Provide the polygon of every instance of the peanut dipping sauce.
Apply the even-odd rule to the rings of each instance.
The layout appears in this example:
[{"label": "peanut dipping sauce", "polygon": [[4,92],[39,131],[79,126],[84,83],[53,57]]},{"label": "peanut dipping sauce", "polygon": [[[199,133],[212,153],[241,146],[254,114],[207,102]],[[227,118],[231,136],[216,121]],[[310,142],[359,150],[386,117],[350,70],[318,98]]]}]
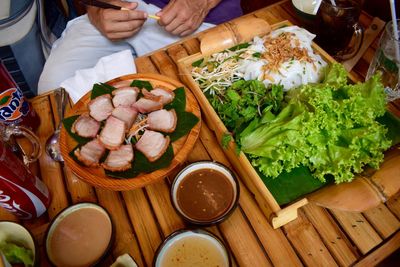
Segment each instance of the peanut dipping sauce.
[{"label": "peanut dipping sauce", "polygon": [[87,206],[77,209],[65,214],[61,214],[50,230],[47,238],[46,245],[47,254],[54,265],[59,266],[71,267],[90,266],[98,261],[108,248],[112,235],[112,223],[107,213],[99,208]]},{"label": "peanut dipping sauce", "polygon": [[185,215],[193,220],[205,222],[212,221],[216,219],[228,211],[231,207],[235,199],[234,185],[225,174],[217,170],[208,168],[192,171],[184,177],[178,185],[176,198],[178,206]]}]

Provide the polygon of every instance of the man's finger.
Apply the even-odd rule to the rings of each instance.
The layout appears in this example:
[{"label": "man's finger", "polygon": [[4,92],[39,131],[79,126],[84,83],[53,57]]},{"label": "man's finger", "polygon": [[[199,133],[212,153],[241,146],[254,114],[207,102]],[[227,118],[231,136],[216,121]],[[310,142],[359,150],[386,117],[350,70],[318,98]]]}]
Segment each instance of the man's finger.
[{"label": "man's finger", "polygon": [[108,28],[107,27],[107,32],[113,33],[122,32],[130,32],[136,30],[136,29],[141,27],[144,23],[144,20],[131,20],[133,21],[117,22],[110,24]]}]

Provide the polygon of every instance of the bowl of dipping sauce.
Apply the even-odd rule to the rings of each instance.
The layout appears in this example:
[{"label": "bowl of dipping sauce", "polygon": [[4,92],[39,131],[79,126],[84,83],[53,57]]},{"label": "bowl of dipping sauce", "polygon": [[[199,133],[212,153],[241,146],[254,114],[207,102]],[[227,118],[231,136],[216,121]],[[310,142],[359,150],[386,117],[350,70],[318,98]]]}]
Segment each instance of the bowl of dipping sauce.
[{"label": "bowl of dipping sauce", "polygon": [[213,266],[226,267],[231,266],[231,260],[228,252],[222,241],[219,238],[207,231],[199,229],[193,230],[179,230],[168,236],[158,248],[155,254],[153,266],[158,267],[172,267],[179,266],[184,267],[188,266],[205,267]]},{"label": "bowl of dipping sauce", "polygon": [[233,211],[237,204],[239,197],[239,184],[235,175],[225,166],[219,163],[210,161],[201,161],[190,164],[178,173],[173,182],[171,188],[171,195],[172,203],[178,213],[186,220],[191,223],[199,225],[211,225],[222,221]]},{"label": "bowl of dipping sauce", "polygon": [[56,266],[67,266],[71,267],[92,266],[100,261],[107,253],[112,244],[113,234],[113,225],[110,217],[107,211],[99,205],[92,203],[81,203],[69,207],[60,212],[53,220],[47,232],[45,242],[47,256],[51,263]]}]

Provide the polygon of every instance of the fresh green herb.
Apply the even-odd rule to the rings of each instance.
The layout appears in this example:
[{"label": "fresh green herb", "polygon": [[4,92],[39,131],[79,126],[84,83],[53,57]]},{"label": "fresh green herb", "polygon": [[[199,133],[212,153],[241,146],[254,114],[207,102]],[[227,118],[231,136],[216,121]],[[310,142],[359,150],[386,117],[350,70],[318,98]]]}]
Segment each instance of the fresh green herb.
[{"label": "fresh green herb", "polygon": [[252,56],[255,58],[261,58],[261,53],[260,52],[256,52],[255,54],[254,52]]},{"label": "fresh green herb", "polygon": [[228,49],[228,50],[233,51],[234,51],[246,48],[250,46],[252,44],[248,43],[241,43],[243,44],[239,44]]},{"label": "fresh green herb", "polygon": [[222,137],[221,142],[221,146],[225,149],[227,149],[229,145],[229,143],[233,140],[232,135],[231,133],[227,132],[225,132]]},{"label": "fresh green herb", "polygon": [[195,67],[200,67],[204,60],[204,58],[200,59],[192,63],[192,66]]}]

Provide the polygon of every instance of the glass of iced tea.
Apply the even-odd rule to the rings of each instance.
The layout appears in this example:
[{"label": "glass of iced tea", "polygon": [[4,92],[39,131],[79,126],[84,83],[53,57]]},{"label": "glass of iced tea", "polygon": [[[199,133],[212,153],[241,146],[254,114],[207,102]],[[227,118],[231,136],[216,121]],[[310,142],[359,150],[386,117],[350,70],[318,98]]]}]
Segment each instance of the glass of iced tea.
[{"label": "glass of iced tea", "polygon": [[[399,29],[397,27],[396,32],[398,33],[395,37],[393,22],[391,21],[387,23],[387,24],[383,32],[377,49],[369,67],[366,79],[368,79],[377,72],[380,72],[382,76],[382,82],[385,87],[385,92],[386,92],[388,101],[392,101],[400,98],[399,70],[400,64],[400,40],[398,39],[399,33]],[[397,24],[399,26],[400,20],[397,20]]]},{"label": "glass of iced tea", "polygon": [[354,0],[337,0],[333,1],[329,0],[322,0],[317,16],[318,16],[318,27],[316,41],[323,49],[340,61],[348,59],[354,56],[359,50],[363,40],[364,30],[358,22],[361,11],[361,2]]}]

